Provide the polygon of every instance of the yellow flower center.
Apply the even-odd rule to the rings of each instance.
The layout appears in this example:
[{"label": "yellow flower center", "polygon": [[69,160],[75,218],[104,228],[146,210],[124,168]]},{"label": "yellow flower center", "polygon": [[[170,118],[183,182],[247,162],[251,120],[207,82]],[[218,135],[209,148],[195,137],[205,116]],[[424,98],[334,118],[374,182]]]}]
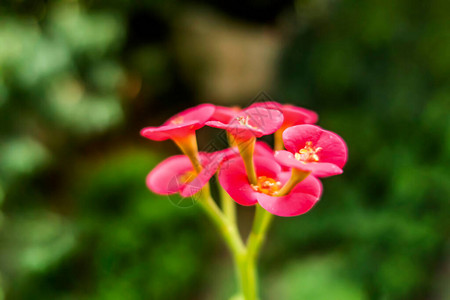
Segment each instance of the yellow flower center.
[{"label": "yellow flower center", "polygon": [[240,123],[238,124],[243,125],[250,128],[256,129],[258,127],[255,127],[249,124],[249,116],[239,116],[235,118],[237,119],[236,120]]},{"label": "yellow flower center", "polygon": [[182,184],[187,184],[191,182],[195,179],[196,175],[194,171],[193,170],[185,173],[180,176],[179,179],[180,180]]},{"label": "yellow flower center", "polygon": [[314,147],[312,142],[311,141],[307,141],[304,148],[300,149],[298,153],[295,153],[295,158],[300,161],[303,162],[317,162],[319,161],[319,157],[317,153],[322,150],[322,147]]},{"label": "yellow flower center", "polygon": [[281,186],[281,182],[277,181],[272,178],[271,178],[264,176],[259,176],[257,179],[257,184],[251,186],[254,191],[262,193],[273,196],[278,194],[279,189],[280,191]]},{"label": "yellow flower center", "polygon": [[183,116],[179,116],[175,118],[170,122],[175,125],[179,125],[183,123],[184,121],[184,120]]}]

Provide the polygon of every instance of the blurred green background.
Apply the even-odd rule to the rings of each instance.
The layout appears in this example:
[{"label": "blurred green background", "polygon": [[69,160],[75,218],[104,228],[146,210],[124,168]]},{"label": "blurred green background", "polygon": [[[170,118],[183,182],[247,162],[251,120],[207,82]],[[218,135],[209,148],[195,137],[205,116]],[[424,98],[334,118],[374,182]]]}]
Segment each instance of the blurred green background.
[{"label": "blurred green background", "polygon": [[[179,152],[171,142],[154,143],[139,137],[140,128],[157,125],[176,112],[201,102],[244,106],[259,97],[305,106],[319,113],[319,125],[340,134],[349,145],[349,160],[343,175],[323,180],[324,194],[318,205],[306,215],[293,218],[276,218],[261,258],[262,299],[358,300],[363,299],[450,299],[449,211],[450,181],[450,33],[450,1],[372,0],[363,1],[341,0],[253,1],[224,2],[220,1],[92,0],[41,1],[17,0],[0,3],[0,299],[157,299],[227,299],[234,289],[232,264],[223,243],[198,207],[179,208],[166,198],[153,195],[144,186],[145,175],[163,158]],[[239,208],[240,223],[245,234],[251,221],[252,208]],[[198,133],[203,146],[215,132],[205,128]]]}]

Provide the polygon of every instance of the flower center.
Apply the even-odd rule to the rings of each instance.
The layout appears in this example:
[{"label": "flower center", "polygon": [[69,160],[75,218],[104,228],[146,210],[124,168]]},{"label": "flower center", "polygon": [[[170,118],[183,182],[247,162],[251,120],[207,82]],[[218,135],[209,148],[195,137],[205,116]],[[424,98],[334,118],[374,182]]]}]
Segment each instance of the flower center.
[{"label": "flower center", "polygon": [[300,149],[298,153],[295,153],[295,158],[300,161],[303,162],[317,162],[319,161],[319,157],[317,153],[322,150],[322,147],[314,147],[312,142],[311,141],[307,141],[304,148]]},{"label": "flower center", "polygon": [[184,121],[184,120],[183,116],[179,116],[175,118],[170,122],[175,125],[179,125],[183,123]]},{"label": "flower center", "polygon": [[249,124],[249,116],[239,116],[235,118],[237,119],[236,120],[240,123],[238,124],[243,125],[249,128],[255,129],[258,127],[255,127]]},{"label": "flower center", "polygon": [[273,196],[273,195],[277,195],[279,190],[281,187],[281,182],[275,180],[275,179],[264,176],[259,176],[257,179],[257,184],[251,186],[254,191],[262,193]]}]

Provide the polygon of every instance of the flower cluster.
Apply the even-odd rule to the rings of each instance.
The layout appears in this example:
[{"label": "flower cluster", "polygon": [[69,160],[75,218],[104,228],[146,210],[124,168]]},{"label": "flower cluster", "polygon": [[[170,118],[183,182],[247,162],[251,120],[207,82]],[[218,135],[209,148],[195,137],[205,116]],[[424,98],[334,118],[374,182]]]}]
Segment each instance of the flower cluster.
[{"label": "flower cluster", "polygon": [[[341,174],[347,159],[347,148],[345,142],[336,134],[313,124],[318,120],[317,114],[309,110],[291,105],[285,105],[275,102],[258,102],[245,109],[232,108],[204,104],[188,109],[172,117],[161,126],[144,128],[140,134],[149,139],[157,141],[172,139],[180,148],[184,154],[171,157],[163,161],[150,172],[146,181],[148,188],[155,193],[165,195],[179,193],[184,197],[192,196],[205,188],[212,176],[218,172],[219,183],[234,201],[245,206],[258,204],[272,214],[280,216],[294,216],[302,214],[311,209],[320,198],[322,193],[322,185],[318,178]],[[231,148],[214,152],[199,152],[196,139],[196,131],[205,125],[226,130]],[[274,133],[275,151],[263,142],[256,139]]]}]

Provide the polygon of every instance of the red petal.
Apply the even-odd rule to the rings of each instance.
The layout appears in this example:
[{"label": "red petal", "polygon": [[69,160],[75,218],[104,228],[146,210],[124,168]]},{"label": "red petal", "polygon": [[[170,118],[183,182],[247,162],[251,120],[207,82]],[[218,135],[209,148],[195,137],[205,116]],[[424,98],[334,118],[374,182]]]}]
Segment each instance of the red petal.
[{"label": "red petal", "polygon": [[[208,121],[213,114],[215,109],[214,105],[210,104],[203,104],[187,109],[167,120],[162,126],[154,127],[147,127],[141,130],[141,135],[152,140],[159,141],[183,137],[193,133],[196,130],[204,126],[205,122]],[[173,123],[177,118],[181,118],[181,123]]]},{"label": "red petal", "polygon": [[183,155],[177,155],[168,158],[157,165],[148,175],[146,179],[146,183],[148,188],[152,191],[157,194],[164,195],[168,195],[173,194],[178,192],[184,184],[180,181],[180,177],[188,172],[193,170],[192,164],[187,156]]},{"label": "red petal", "polygon": [[220,169],[219,174],[219,181],[221,185],[230,196],[233,199],[238,203],[245,206],[253,205],[257,202],[255,192],[251,187],[249,183],[242,159],[239,157],[227,161]]},{"label": "red petal", "polygon": [[201,104],[187,109],[168,119],[163,125],[172,124],[172,121],[178,118],[182,117],[184,123],[189,123],[192,121],[194,121],[200,125],[203,126],[205,122],[209,120],[214,113],[215,111],[215,106],[211,104]]},{"label": "red petal", "polygon": [[318,120],[318,114],[313,111],[300,107],[288,104],[283,106],[284,123],[285,124],[289,126],[301,124],[313,124],[317,122]]},{"label": "red petal", "polygon": [[215,106],[215,110],[213,115],[211,116],[210,121],[218,121],[222,123],[228,124],[231,120],[235,116],[239,113],[240,109],[241,108],[235,107],[234,107]]},{"label": "red petal", "polygon": [[199,153],[202,169],[200,173],[190,182],[183,185],[180,191],[181,196],[186,197],[192,196],[201,190],[216,172],[218,170],[219,166],[222,161],[223,157],[213,156],[214,153]]},{"label": "red petal", "polygon": [[272,109],[267,109],[263,107],[252,107],[254,108],[249,108],[244,111],[247,116],[249,116],[249,124],[254,127],[259,128],[263,133],[263,135],[268,135],[273,133],[280,128],[283,123],[284,118],[282,113],[278,110]]},{"label": "red petal", "polygon": [[189,135],[193,133],[197,129],[201,127],[196,121],[191,121],[186,123],[174,125],[174,124],[165,125],[158,127],[147,127],[141,130],[140,134],[145,137],[155,141],[161,141],[169,139],[184,137]]}]

